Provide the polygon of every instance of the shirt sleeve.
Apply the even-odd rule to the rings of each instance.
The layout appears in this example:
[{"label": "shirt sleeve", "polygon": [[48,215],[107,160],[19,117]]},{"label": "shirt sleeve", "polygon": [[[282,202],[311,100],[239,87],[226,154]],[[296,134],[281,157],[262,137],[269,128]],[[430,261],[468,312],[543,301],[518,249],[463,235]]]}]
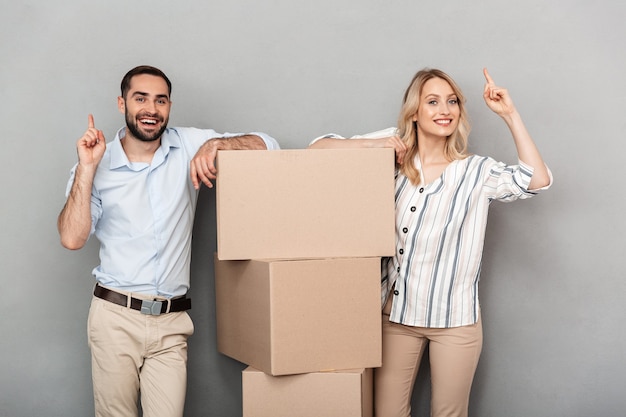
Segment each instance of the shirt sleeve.
[{"label": "shirt sleeve", "polygon": [[229,133],[231,132],[219,133],[212,129],[201,129],[189,127],[185,128],[178,127],[174,129],[178,132],[180,136],[188,140],[192,143],[192,149],[194,154],[207,140],[219,138],[228,138],[246,135],[255,135],[260,137],[264,142],[268,150],[276,150],[280,149],[280,146],[276,140],[267,134],[261,132],[239,133]]},{"label": "shirt sleeve", "polygon": [[550,171],[550,183],[546,186],[542,188],[533,190],[528,190],[533,173],[533,168],[518,159],[518,165],[507,165],[502,162],[496,162],[490,159],[493,163],[489,170],[485,186],[487,193],[489,199],[507,202],[529,198],[550,187],[552,183],[552,175]]},{"label": "shirt sleeve", "polygon": [[317,137],[314,139],[309,143],[309,146],[321,139],[325,139],[329,138],[334,139],[346,139],[346,138],[340,135],[333,133],[330,133]]},{"label": "shirt sleeve", "polygon": [[[351,139],[375,139],[387,137],[392,136],[397,134],[397,128],[393,127],[380,130],[361,135],[356,135],[349,138]],[[314,139],[310,142],[309,146],[321,139],[329,138],[334,139],[347,139],[340,135],[333,133],[329,133],[318,137]]]}]

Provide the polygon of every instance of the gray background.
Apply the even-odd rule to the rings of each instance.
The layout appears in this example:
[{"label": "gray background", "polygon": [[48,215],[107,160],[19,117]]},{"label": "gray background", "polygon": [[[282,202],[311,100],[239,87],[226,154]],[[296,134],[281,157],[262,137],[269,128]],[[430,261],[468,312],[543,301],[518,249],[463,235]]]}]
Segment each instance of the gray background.
[{"label": "gray background", "polygon": [[[626,412],[625,256],[623,248],[626,202],[622,188],[626,89],[624,46],[626,5],[622,0],[502,2],[498,0],[427,2],[417,0],[221,1],[110,0],[105,2],[0,0],[0,119],[3,132],[0,171],[2,197],[0,223],[0,416],[82,416],[93,415],[86,319],[93,281],[89,273],[97,261],[97,241],[74,253],[63,249],[58,242],[55,219],[62,206],[69,169],[76,160],[75,142],[86,129],[89,112],[110,141],[123,120],[116,107],[120,79],[130,67],[146,63],[161,67],[174,82],[171,125],[211,127],[219,131],[265,131],[276,137],[284,148],[304,148],[314,136],[333,131],[347,136],[394,125],[403,91],[416,70],[429,65],[449,71],[466,92],[473,126],[471,151],[513,163],[517,159],[505,125],[483,104],[481,67],[487,66],[497,83],[509,89],[555,176],[552,190],[530,201],[492,206],[481,285],[485,344],[472,395],[471,416],[623,416]],[[214,192],[202,190],[194,232],[192,279],[196,333],[190,341],[187,416],[239,416],[241,412],[241,364],[216,353],[212,254],[215,249]],[[428,416],[428,373],[419,376],[414,397],[414,416]]]}]

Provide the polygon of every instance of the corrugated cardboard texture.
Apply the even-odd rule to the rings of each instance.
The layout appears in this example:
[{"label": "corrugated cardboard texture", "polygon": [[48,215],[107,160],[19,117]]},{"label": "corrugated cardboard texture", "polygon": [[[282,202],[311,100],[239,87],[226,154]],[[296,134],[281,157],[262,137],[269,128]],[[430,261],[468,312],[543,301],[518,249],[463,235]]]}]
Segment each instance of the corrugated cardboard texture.
[{"label": "corrugated cardboard texture", "polygon": [[284,260],[215,261],[217,332],[218,350],[224,354],[271,375],[286,375],[340,369],[373,368],[381,365],[380,258],[343,258],[342,259]]},{"label": "corrugated cardboard texture", "polygon": [[336,372],[328,372],[276,377],[268,375],[256,369],[248,367],[242,373],[243,409],[243,417],[373,417],[373,374],[372,369],[359,369]]},{"label": "corrugated cardboard texture", "polygon": [[392,149],[336,149],[328,150],[232,151],[220,151],[217,158],[219,171],[216,191],[218,246],[218,257],[223,260],[251,259],[350,257],[392,256],[395,248],[394,225],[394,153]]}]

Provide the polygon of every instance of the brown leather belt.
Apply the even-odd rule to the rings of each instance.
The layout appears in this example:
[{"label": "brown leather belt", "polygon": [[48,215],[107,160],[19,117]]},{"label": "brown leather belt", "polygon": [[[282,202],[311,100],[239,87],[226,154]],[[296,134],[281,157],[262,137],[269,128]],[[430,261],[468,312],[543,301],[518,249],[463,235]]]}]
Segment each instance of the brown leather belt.
[{"label": "brown leather belt", "polygon": [[[185,311],[191,308],[191,299],[184,297],[165,300],[144,300],[131,297],[130,304],[130,308],[139,311],[144,314],[151,315],[158,315],[171,312],[176,312]],[[128,296],[108,289],[97,284],[94,290],[94,296],[121,306],[128,306]]]}]

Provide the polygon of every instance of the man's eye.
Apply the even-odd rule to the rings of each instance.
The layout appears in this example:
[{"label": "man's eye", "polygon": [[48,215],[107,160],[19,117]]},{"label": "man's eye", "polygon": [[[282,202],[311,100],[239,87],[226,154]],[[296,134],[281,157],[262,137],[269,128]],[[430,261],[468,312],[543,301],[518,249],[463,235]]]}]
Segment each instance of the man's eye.
[{"label": "man's eye", "polygon": [[137,97],[136,100],[137,102],[141,103],[145,101],[146,100],[142,97]]}]

